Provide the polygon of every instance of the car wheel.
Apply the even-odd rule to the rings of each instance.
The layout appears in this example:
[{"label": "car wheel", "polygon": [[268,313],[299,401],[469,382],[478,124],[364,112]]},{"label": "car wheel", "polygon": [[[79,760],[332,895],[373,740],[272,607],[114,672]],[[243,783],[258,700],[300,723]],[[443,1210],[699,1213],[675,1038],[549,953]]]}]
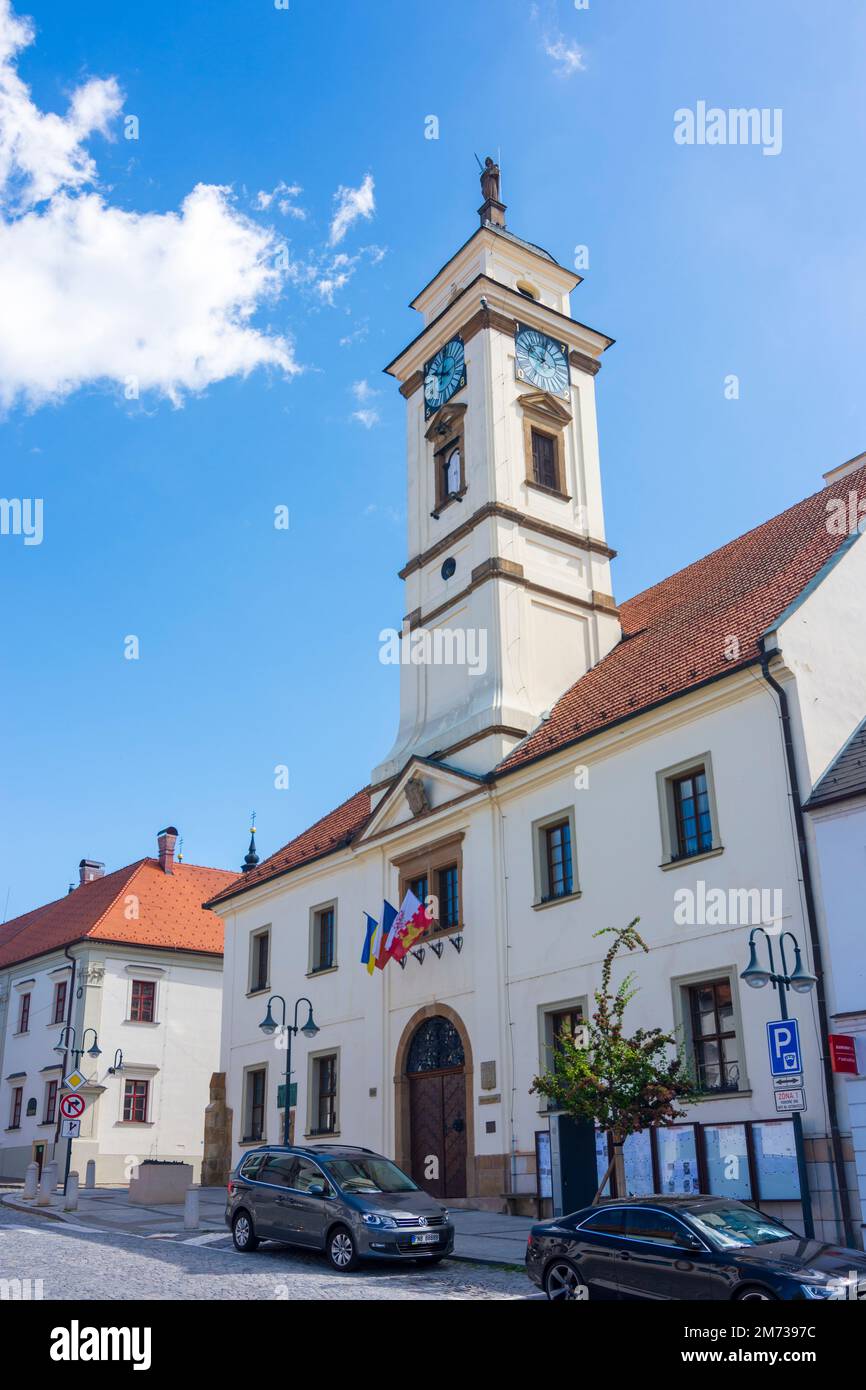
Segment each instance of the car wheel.
[{"label": "car wheel", "polygon": [[330,1263],[335,1270],[342,1273],[349,1272],[355,1269],[360,1261],[354,1239],[347,1227],[341,1226],[335,1228],[328,1237],[327,1252]]},{"label": "car wheel", "polygon": [[246,1211],[241,1211],[236,1214],[232,1222],[232,1236],[235,1249],[242,1253],[249,1253],[255,1251],[258,1247],[260,1242],[253,1232],[252,1219]]},{"label": "car wheel", "polygon": [[576,1301],[579,1296],[578,1290],[582,1287],[580,1276],[577,1270],[569,1261],[560,1260],[553,1263],[547,1270],[544,1277],[544,1289],[548,1299],[552,1301]]},{"label": "car wheel", "polygon": [[762,1288],[753,1287],[738,1291],[735,1295],[735,1301],[777,1301],[775,1296],[767,1290]]}]

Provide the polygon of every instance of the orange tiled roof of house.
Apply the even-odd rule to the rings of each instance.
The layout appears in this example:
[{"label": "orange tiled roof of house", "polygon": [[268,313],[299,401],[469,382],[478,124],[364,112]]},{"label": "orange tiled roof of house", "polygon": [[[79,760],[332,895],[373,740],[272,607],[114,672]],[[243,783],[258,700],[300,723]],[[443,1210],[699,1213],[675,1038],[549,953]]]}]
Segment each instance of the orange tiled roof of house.
[{"label": "orange tiled roof of house", "polygon": [[[27,913],[0,926],[0,969],[85,939],[222,955],[223,931],[221,919],[201,906],[204,899],[229,885],[236,876],[233,872],[175,862],[171,874],[164,871],[158,859],[144,858],[121,869],[81,884],[66,896]],[[129,915],[134,906],[138,917]]]},{"label": "orange tiled roof of house", "polygon": [[[492,781],[499,777],[758,660],[758,639],[802,593],[849,538],[828,528],[828,501],[847,502],[849,491],[866,497],[866,466],[846,475],[740,537],[621,604],[622,639],[613,650],[562,695],[547,718],[489,774]],[[215,903],[345,846],[359,833],[371,814],[369,790],[359,792],[212,899]],[[731,636],[739,643],[736,657],[729,656]]]}]

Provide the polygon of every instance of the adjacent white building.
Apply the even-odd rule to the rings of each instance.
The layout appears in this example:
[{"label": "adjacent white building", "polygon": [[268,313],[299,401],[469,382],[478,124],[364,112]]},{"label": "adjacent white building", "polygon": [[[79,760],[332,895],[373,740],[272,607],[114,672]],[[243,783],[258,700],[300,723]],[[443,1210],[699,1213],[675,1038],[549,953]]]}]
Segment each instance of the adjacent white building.
[{"label": "adjacent white building", "polygon": [[67,1140],[60,1138],[64,1079],[78,1062],[87,1082],[78,1092],[87,1105],[80,1120],[80,1137],[72,1140],[72,1166],[84,1178],[88,1160],[95,1160],[97,1182],[125,1183],[143,1159],[186,1160],[199,1172],[203,1142],[203,1116],[211,1076],[218,1066],[222,975],[222,933],[220,920],[200,906],[205,898],[234,879],[231,873],[178,862],[175,857],[176,831],[170,827],[158,836],[158,853],[107,875],[97,861],[81,860],[78,885],[65,897],[0,926],[0,1177],[20,1180],[30,1162],[65,1161]]},{"label": "adjacent white building", "polygon": [[[777,998],[742,986],[752,926],[793,933],[822,985],[837,962],[807,883],[807,845],[794,812],[866,711],[866,662],[862,639],[866,547],[828,524],[828,504],[866,486],[866,467],[839,469],[822,491],[619,607],[613,599],[595,411],[595,378],[611,339],[571,317],[570,296],[581,278],[505,228],[502,204],[487,196],[479,228],[413,301],[423,326],[389,368],[407,402],[408,536],[400,667],[401,713],[397,741],[360,792],[210,900],[226,925],[222,1061],[233,1118],[233,1152],[281,1136],[285,1052],[259,1029],[271,993],[311,999],[319,1034],[293,1042],[293,1133],[296,1140],[330,1135],[388,1153],[447,1201],[533,1207],[547,1193],[539,1169],[552,1117],[529,1087],[550,1062],[557,1038],[591,1011],[606,942],[595,933],[638,917],[650,953],[621,963],[639,975],[629,1023],[675,1030],[703,1092],[681,1125],[631,1140],[626,1155],[630,1191],[724,1191],[800,1219],[791,1117],[777,1110],[764,1026],[779,1014]],[[804,1044],[806,1146],[818,1235],[845,1237],[840,1183],[849,1191],[848,1239],[857,1238],[861,1219],[849,1125],[827,1065],[823,995],[790,995]],[[384,899],[397,906],[407,888],[435,901],[435,924],[405,960],[369,974],[360,961],[367,912],[381,920]],[[839,909],[862,970],[863,947],[849,903]],[[602,1135],[595,1164],[607,1167]]]}]

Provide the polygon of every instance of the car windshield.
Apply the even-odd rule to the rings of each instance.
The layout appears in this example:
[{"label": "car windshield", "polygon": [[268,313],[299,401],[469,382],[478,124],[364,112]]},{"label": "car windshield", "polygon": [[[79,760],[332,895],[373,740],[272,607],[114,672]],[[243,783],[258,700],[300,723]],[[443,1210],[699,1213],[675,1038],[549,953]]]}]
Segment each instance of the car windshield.
[{"label": "car windshield", "polygon": [[418,1191],[416,1184],[394,1164],[389,1159],[373,1156],[367,1157],[331,1159],[324,1165],[345,1192],[352,1193],[389,1193]]},{"label": "car windshield", "polygon": [[688,1212],[687,1216],[690,1223],[718,1249],[754,1246],[791,1239],[796,1234],[779,1222],[755,1209],[740,1203],[731,1204]]}]

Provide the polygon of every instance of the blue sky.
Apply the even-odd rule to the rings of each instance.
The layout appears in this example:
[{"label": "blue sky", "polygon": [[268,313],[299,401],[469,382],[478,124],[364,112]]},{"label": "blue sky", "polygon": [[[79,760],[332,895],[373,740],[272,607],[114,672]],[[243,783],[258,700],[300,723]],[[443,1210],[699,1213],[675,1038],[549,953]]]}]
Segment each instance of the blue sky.
[{"label": "blue sky", "polygon": [[[866,448],[863,263],[866,13],[854,0],[823,7],[799,0],[733,0],[717,6],[623,0],[526,4],[516,0],[440,0],[434,8],[382,0],[291,0],[287,11],[266,0],[71,6],[32,0],[35,41],[0,57],[31,91],[20,110],[62,115],[76,147],[57,154],[50,122],[5,174],[1,229],[14,251],[0,303],[0,495],[45,499],[42,545],[2,535],[0,912],[13,916],[64,892],[82,855],[116,867],[153,850],[159,827],[178,824],[188,861],[234,868],[245,850],[248,812],[257,809],[261,853],[270,852],[364,783],[396,732],[398,671],[378,664],[378,632],[404,614],[398,570],[405,559],[404,402],[381,369],[420,327],[407,302],[473,230],[480,200],[474,155],[500,151],[509,226],[570,263],[576,244],[589,246],[590,265],[572,303],[575,316],[616,338],[597,383],[608,538],[618,550],[614,591],[622,600],[817,488],[821,473]],[[783,150],[676,145],[673,112],[697,103],[782,109]],[[150,387],[126,400],[124,361],[139,360]],[[284,245],[282,270],[263,281],[255,263]],[[73,123],[66,114],[72,92],[94,79]],[[232,189],[181,208],[198,185]],[[289,766],[289,790],[274,789],[274,765]],[[80,223],[87,197],[100,200],[92,227]],[[275,506],[289,507],[290,530],[273,529]],[[740,399],[725,399],[724,378],[740,377]],[[140,659],[123,658],[128,634],[140,638]],[[204,304],[197,323],[186,325],[188,297]],[[439,140],[423,138],[429,114],[439,117]],[[138,117],[138,140],[123,138],[128,116]],[[43,297],[34,313],[29,274]]]}]

